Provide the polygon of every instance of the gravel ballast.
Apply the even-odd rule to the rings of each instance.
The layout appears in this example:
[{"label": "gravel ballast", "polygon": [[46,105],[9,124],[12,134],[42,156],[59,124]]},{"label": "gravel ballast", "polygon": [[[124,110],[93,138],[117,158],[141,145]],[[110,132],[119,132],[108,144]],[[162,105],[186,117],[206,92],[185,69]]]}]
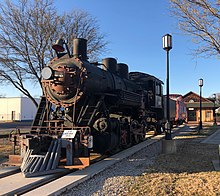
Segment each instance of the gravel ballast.
[{"label": "gravel ballast", "polygon": [[79,195],[83,196],[88,195],[117,195],[124,194],[128,192],[128,188],[136,182],[131,179],[135,179],[135,177],[140,175],[144,172],[146,167],[153,163],[154,157],[158,155],[161,151],[161,140],[145,148],[138,152],[138,154],[133,155],[110,167],[106,170],[97,175],[83,183],[75,187],[62,195],[75,195],[79,196]]}]

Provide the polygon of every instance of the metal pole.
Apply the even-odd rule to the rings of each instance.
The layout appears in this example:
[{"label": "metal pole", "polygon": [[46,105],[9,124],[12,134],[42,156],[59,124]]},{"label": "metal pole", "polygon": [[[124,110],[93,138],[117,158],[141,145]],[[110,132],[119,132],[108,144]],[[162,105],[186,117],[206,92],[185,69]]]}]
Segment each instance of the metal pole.
[{"label": "metal pole", "polygon": [[166,128],[165,137],[166,140],[170,140],[172,139],[171,134],[170,118],[170,109],[169,94],[169,49],[165,50],[167,51],[167,74],[166,83],[167,89],[166,87],[167,93],[166,99],[167,98],[166,102],[167,104],[166,103],[167,117],[167,121],[165,127]]},{"label": "metal pole", "polygon": [[220,165],[220,144],[219,146],[219,167]]},{"label": "metal pole", "polygon": [[202,128],[202,86],[200,86],[200,117],[199,130],[203,129]]},{"label": "metal pole", "polygon": [[170,112],[169,97],[169,50],[167,50],[167,76],[166,80],[167,90],[166,88],[167,92],[167,121],[170,122]]},{"label": "metal pole", "polygon": [[216,118],[215,106],[216,98],[216,94],[213,95],[215,95],[214,106],[214,112],[213,110],[214,114],[214,124],[212,125],[217,125]]}]

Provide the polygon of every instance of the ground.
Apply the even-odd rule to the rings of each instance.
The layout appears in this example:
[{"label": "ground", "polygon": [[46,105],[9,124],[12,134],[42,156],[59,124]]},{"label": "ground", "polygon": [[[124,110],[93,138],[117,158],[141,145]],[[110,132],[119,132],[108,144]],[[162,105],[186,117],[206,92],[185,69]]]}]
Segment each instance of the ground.
[{"label": "ground", "polygon": [[0,138],[0,166],[4,161],[5,163],[8,159],[8,155],[11,154],[12,154],[12,146],[9,141],[8,138]]},{"label": "ground", "polygon": [[[173,154],[161,154],[155,157],[147,164],[140,164],[135,168],[133,167],[127,168],[125,174],[117,175],[112,174],[112,177],[107,179],[103,185],[104,179],[98,181],[102,181],[100,188],[97,183],[88,184],[89,188],[90,188],[95,184],[95,191],[90,191],[94,193],[86,195],[130,195],[134,196],[139,195],[182,195],[220,195],[220,175],[219,171],[215,171],[211,160],[216,160],[219,158],[218,145],[201,143],[204,139],[220,128],[211,126],[204,128],[200,133],[196,130],[192,130],[184,133],[175,138],[177,146],[177,152]],[[6,159],[9,152],[11,152],[11,148],[6,139],[1,139],[0,148],[0,162]],[[131,175],[131,170],[135,170],[134,169],[142,171],[139,175]],[[116,194],[111,194],[108,188],[103,186],[113,187]],[[76,189],[77,195],[79,192],[79,186]],[[146,157],[142,157],[144,162]],[[115,171],[117,167],[113,167],[114,171]],[[106,192],[102,191],[106,188]],[[69,195],[73,195],[71,191]],[[138,168],[143,166],[145,168]],[[97,174],[97,180],[99,178]]]},{"label": "ground", "polygon": [[[23,133],[27,133],[30,129],[30,128],[32,121],[20,121],[16,122],[0,122],[0,167],[2,163],[7,161],[8,159],[8,155],[13,153],[12,149],[13,151],[12,145],[9,140],[9,136],[10,132],[15,133],[17,129],[20,129],[20,132]],[[18,149],[17,150],[18,152]]]},{"label": "ground", "polygon": [[146,168],[144,173],[140,176],[135,176],[135,183],[130,187],[128,189],[127,195],[220,195],[220,183],[219,172],[214,170],[214,168],[212,164],[212,160],[218,160],[218,145],[199,143],[205,138],[217,129],[212,127],[211,127],[207,127],[200,133],[196,131],[189,132],[184,135],[176,137],[177,148],[177,152],[174,154],[162,154],[156,157],[153,163]]}]

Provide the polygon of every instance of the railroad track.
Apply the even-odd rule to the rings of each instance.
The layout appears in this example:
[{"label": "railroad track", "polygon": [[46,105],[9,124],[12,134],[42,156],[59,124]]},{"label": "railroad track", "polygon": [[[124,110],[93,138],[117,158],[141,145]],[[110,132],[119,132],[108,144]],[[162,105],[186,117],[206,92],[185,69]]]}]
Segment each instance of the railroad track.
[{"label": "railroad track", "polygon": [[149,134],[147,140],[129,148],[122,151],[110,157],[104,157],[102,158],[98,157],[99,162],[94,162],[92,165],[82,170],[72,171],[74,170],[60,170],[60,172],[53,174],[42,176],[37,177],[25,178],[22,174],[18,169],[13,173],[0,177],[0,195],[32,195],[30,196],[37,195],[42,195],[57,194],[62,193],[62,191],[75,186],[85,180],[90,178],[114,164],[133,154],[134,154],[142,149],[159,141],[164,138],[164,134],[155,136]]}]

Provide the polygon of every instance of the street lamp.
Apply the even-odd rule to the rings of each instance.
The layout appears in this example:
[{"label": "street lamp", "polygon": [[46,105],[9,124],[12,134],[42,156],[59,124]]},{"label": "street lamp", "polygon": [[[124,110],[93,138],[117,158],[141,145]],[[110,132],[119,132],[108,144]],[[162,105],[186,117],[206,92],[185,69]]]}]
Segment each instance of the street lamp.
[{"label": "street lamp", "polygon": [[171,133],[170,116],[170,112],[169,95],[169,50],[173,49],[172,48],[172,36],[169,34],[167,34],[162,37],[163,43],[163,49],[166,50],[167,54],[167,66],[166,83],[166,89],[167,93],[166,98],[166,106],[167,114],[166,112],[167,121],[165,127],[165,139],[168,140],[172,140]]},{"label": "street lamp", "polygon": [[203,129],[202,128],[202,92],[203,80],[201,77],[199,80],[200,94],[200,117],[199,126],[199,130]]},{"label": "street lamp", "polygon": [[213,94],[214,100],[214,112],[213,110],[214,114],[214,121],[213,125],[217,125],[216,118],[215,106],[216,100],[216,94]]}]

